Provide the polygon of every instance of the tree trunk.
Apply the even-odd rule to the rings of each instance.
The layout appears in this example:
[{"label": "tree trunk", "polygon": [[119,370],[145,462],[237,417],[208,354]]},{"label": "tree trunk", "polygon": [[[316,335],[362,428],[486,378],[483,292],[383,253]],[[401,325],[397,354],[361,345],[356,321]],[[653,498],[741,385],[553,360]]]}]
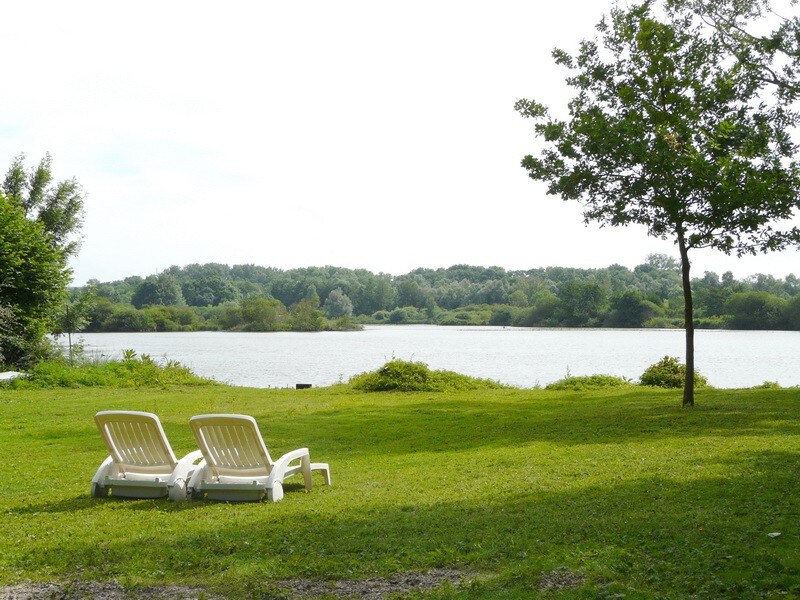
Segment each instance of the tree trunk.
[{"label": "tree trunk", "polygon": [[685,339],[686,345],[685,359],[686,365],[684,391],[682,406],[694,407],[694,335],[693,312],[693,303],[690,276],[690,264],[688,256],[688,251],[682,231],[678,236],[678,242],[681,260],[682,280],[685,307],[684,308]]}]

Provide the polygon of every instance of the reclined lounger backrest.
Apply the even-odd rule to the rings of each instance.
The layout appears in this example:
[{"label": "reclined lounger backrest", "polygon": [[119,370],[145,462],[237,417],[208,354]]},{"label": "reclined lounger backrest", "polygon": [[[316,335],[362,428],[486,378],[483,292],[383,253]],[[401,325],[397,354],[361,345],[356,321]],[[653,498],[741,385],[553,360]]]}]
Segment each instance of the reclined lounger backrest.
[{"label": "reclined lounger backrest", "polygon": [[215,477],[225,476],[244,477],[269,475],[273,464],[254,418],[246,415],[214,414],[191,417],[190,423],[199,447],[208,466]]},{"label": "reclined lounger backrest", "polygon": [[104,442],[118,468],[121,473],[154,474],[172,473],[178,462],[170,446],[158,417],[151,413],[128,411],[103,411],[95,414],[95,420]]}]

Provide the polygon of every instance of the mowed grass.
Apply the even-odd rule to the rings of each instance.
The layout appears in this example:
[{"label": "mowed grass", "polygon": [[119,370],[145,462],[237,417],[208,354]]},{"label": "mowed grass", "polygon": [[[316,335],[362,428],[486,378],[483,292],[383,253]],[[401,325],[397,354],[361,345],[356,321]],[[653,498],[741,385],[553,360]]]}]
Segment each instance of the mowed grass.
[{"label": "mowed grass", "polygon": [[[0,390],[0,581],[3,585],[23,581],[112,581],[131,587],[185,583],[231,594],[269,597],[271,582],[292,578],[355,579],[450,566],[486,576],[464,589],[442,588],[425,597],[527,598],[539,595],[573,597],[782,597],[800,594],[800,390],[701,390],[694,410],[681,409],[678,392],[634,388],[588,392],[501,389],[451,393],[361,393],[339,386],[315,390],[260,390],[230,387],[155,389]],[[288,485],[281,503],[228,504],[205,501],[174,504],[166,500],[90,499],[89,481],[106,454],[91,416],[104,408],[157,412],[178,456],[195,449],[187,421],[192,415],[216,411],[254,415],[273,456],[301,446],[310,447],[312,460],[330,462],[334,486],[319,485],[308,495],[299,483]],[[578,585],[559,590],[544,588],[554,572],[576,574]]]}]

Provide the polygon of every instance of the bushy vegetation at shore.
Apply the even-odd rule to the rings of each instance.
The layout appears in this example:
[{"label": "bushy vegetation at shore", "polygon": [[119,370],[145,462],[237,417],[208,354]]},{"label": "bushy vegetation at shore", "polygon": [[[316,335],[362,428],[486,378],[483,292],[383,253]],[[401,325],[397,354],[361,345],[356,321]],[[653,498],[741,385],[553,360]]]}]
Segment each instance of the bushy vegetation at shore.
[{"label": "bushy vegetation at shore", "polygon": [[[171,268],[144,278],[136,276],[113,282],[89,282],[99,298],[90,314],[87,331],[164,331],[229,330],[254,331],[348,329],[356,322],[368,324],[408,324],[533,326],[682,327],[683,301],[679,268],[674,258],[654,254],[632,270],[616,264],[603,269],[544,268],[519,271],[458,265],[445,269],[417,269],[400,277],[335,267],[282,270],[251,265],[198,264]],[[800,329],[800,283],[794,274],[781,279],[761,274],[738,281],[730,274],[707,273],[693,280],[697,328]]]},{"label": "bushy vegetation at shore", "polygon": [[624,387],[634,385],[634,383],[625,378],[607,375],[591,375],[587,376],[569,376],[549,384],[544,388],[548,390],[565,391],[582,391]]},{"label": "bushy vegetation at shore", "polygon": [[[0,529],[0,586],[26,582],[59,582],[62,589],[80,590],[88,582],[114,582],[133,595],[151,585],[196,587],[195,597],[220,593],[227,597],[285,597],[303,581],[332,586],[338,582],[387,582],[404,573],[421,575],[432,569],[449,569],[475,582],[460,589],[448,585],[415,596],[428,598],[633,597],[787,597],[800,591],[800,513],[798,438],[800,431],[800,390],[699,390],[694,410],[681,409],[678,391],[624,387],[586,392],[498,389],[441,393],[362,393],[341,385],[315,390],[259,390],[221,386],[124,389],[3,390],[0,396],[0,481],[6,481],[0,501],[5,526]],[[287,483],[281,503],[231,504],[201,501],[173,504],[166,500],[92,499],[88,483],[106,454],[92,419],[95,412],[111,409],[157,412],[178,456],[196,449],[187,421],[193,414],[234,412],[254,415],[274,456],[301,446],[310,447],[312,460],[330,462],[334,483],[304,494],[301,483]]]},{"label": "bushy vegetation at shore", "polygon": [[349,384],[356,390],[368,392],[398,391],[403,392],[435,392],[460,391],[486,389],[497,389],[509,387],[494,381],[472,377],[450,371],[429,369],[425,363],[393,359],[375,371],[359,374],[350,379]]},{"label": "bushy vegetation at shore", "polygon": [[79,358],[73,365],[62,359],[54,359],[37,363],[24,376],[9,381],[0,385],[8,389],[24,389],[98,387],[118,388],[217,385],[214,381],[198,377],[188,368],[175,361],[156,361],[146,354],[139,356],[132,350],[127,350],[120,360]]}]

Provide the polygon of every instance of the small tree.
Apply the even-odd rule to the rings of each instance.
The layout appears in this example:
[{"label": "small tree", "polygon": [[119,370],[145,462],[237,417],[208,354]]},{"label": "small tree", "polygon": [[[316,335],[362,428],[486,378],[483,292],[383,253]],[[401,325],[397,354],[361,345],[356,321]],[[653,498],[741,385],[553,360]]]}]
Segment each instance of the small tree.
[{"label": "small tree", "polygon": [[72,335],[81,331],[89,324],[90,316],[96,297],[93,290],[89,289],[80,293],[65,298],[60,311],[58,315],[53,333],[57,336],[66,334],[68,339],[68,355],[71,365],[74,361],[73,350]]},{"label": "small tree", "polygon": [[[525,117],[536,119],[535,132],[546,144],[539,157],[526,156],[521,163],[532,178],[549,182],[548,193],[585,203],[584,220],[613,226],[643,224],[651,236],[674,239],[680,254],[686,336],[686,372],[694,372],[694,333],[689,251],[708,247],[739,255],[781,249],[800,240],[798,227],[776,228],[775,222],[789,221],[800,204],[800,170],[792,158],[798,149],[786,132],[797,123],[797,115],[784,106],[759,101],[763,80],[733,62],[719,36],[709,35],[693,14],[671,15],[660,21],[652,15],[652,1],[624,10],[616,9],[598,25],[602,42],[584,41],[576,58],[560,50],[553,51],[557,63],[573,71],[566,83],[577,92],[569,104],[569,120],[551,119],[545,106],[530,100],[518,100],[516,108]],[[694,379],[685,377],[683,405],[694,405]]]}]

